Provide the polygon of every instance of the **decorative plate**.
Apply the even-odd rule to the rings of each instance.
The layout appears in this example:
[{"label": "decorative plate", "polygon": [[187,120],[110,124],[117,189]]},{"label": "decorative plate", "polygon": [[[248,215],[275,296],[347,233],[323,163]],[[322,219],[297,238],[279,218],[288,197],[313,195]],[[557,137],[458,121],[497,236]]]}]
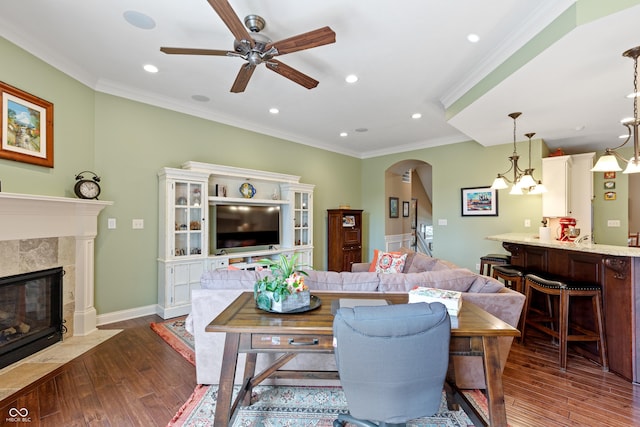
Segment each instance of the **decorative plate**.
[{"label": "decorative plate", "polygon": [[240,192],[244,198],[251,198],[255,196],[256,191],[253,185],[247,182],[241,185],[239,189]]},{"label": "decorative plate", "polygon": [[310,295],[310,302],[309,306],[302,307],[289,311],[285,312],[281,312],[270,310],[266,310],[262,308],[257,307],[267,312],[281,314],[292,314],[303,313],[317,309],[321,306],[321,302],[320,298],[314,295]]}]

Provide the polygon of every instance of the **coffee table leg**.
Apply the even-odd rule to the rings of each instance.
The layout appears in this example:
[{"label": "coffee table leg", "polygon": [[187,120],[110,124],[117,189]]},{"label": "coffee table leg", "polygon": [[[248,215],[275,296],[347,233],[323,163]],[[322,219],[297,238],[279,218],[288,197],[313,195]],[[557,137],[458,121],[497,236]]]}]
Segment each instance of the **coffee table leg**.
[{"label": "coffee table leg", "polygon": [[483,339],[483,344],[485,379],[489,413],[489,424],[493,427],[507,427],[507,421],[504,397],[504,393],[500,368],[500,359],[498,341],[498,337],[489,337],[485,336]]},{"label": "coffee table leg", "polygon": [[240,338],[240,334],[236,333],[226,333],[225,344],[222,362],[217,401],[214,419],[214,426],[227,427],[231,417],[231,403],[235,378]]}]

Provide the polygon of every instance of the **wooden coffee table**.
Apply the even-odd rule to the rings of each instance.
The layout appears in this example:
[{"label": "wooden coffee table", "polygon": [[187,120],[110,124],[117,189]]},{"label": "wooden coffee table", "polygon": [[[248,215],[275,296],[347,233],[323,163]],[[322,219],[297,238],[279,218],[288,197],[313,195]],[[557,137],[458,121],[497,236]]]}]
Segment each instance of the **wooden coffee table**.
[{"label": "wooden coffee table", "polygon": [[[300,353],[333,353],[333,316],[331,308],[333,301],[341,298],[358,299],[385,299],[391,304],[407,303],[408,294],[312,292],[323,302],[319,308],[304,313],[290,314],[269,313],[257,308],[253,299],[253,292],[244,292],[206,327],[206,332],[225,332],[226,336],[214,422],[215,426],[227,426],[240,403],[248,406],[252,388],[269,377],[286,378],[339,379],[337,372],[321,371],[288,371],[279,369]],[[470,302],[464,302],[456,322],[452,322],[450,355],[478,355],[483,357],[485,370],[486,390],[489,412],[489,424],[494,427],[507,426],[498,343],[498,336],[520,336],[519,331]],[[232,404],[232,396],[239,353],[246,353],[245,372],[241,390]],[[257,353],[284,353],[272,366],[255,375]],[[452,363],[450,363],[449,382],[454,381]]]}]

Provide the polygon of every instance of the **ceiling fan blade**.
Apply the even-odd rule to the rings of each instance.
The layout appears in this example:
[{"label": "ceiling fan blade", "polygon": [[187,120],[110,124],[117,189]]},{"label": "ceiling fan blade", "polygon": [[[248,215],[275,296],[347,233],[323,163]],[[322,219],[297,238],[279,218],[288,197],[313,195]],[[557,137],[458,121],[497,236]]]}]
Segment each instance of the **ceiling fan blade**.
[{"label": "ceiling fan blade", "polygon": [[305,33],[282,40],[268,44],[265,49],[265,51],[274,46],[278,51],[278,55],[282,55],[302,50],[320,46],[333,43],[336,41],[336,36],[334,31],[329,27],[328,26]]},{"label": "ceiling fan blade", "polygon": [[201,49],[191,48],[183,48],[165,47],[161,47],[160,50],[166,54],[172,54],[195,55],[204,55],[223,56],[227,56],[230,54],[234,54],[234,52],[227,51],[223,50]]},{"label": "ceiling fan blade", "polygon": [[253,73],[256,67],[256,66],[248,63],[247,64],[243,64],[234,82],[230,92],[237,93],[244,92]]},{"label": "ceiling fan blade", "polygon": [[208,0],[209,3],[232,33],[236,40],[240,41],[245,40],[249,42],[252,47],[254,46],[254,42],[248,31],[239,18],[227,0]]},{"label": "ceiling fan blade", "polygon": [[286,65],[279,61],[272,59],[265,63],[267,68],[304,87],[308,89],[315,88],[319,83],[318,81],[289,66]]}]

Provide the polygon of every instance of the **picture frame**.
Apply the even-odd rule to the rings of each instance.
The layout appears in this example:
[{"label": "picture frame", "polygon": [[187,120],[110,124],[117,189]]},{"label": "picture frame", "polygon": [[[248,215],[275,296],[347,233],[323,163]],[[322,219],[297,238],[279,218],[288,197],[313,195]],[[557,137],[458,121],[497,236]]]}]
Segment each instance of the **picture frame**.
[{"label": "picture frame", "polygon": [[54,164],[53,125],[53,104],[36,96],[4,83],[0,81],[0,103],[1,107],[0,124],[0,158],[52,168]]},{"label": "picture frame", "polygon": [[399,198],[397,197],[389,197],[389,218],[398,218],[399,216]]},{"label": "picture frame", "polygon": [[486,186],[484,187],[479,187],[461,188],[461,216],[498,216],[498,191],[489,187],[491,186]]},{"label": "picture frame", "polygon": [[608,172],[604,172],[604,179],[615,179],[616,177],[616,172],[614,171],[610,171]]},{"label": "picture frame", "polygon": [[605,181],[604,184],[604,189],[610,190],[611,189],[615,189],[615,181]]},{"label": "picture frame", "polygon": [[342,226],[345,227],[355,227],[356,223],[355,219],[355,215],[343,215],[342,222]]},{"label": "picture frame", "polygon": [[409,201],[403,201],[402,204],[402,216],[405,217],[409,217],[409,208],[410,204]]},{"label": "picture frame", "polygon": [[604,193],[604,200],[609,201],[611,201],[616,200],[616,192],[612,191],[609,191]]}]

